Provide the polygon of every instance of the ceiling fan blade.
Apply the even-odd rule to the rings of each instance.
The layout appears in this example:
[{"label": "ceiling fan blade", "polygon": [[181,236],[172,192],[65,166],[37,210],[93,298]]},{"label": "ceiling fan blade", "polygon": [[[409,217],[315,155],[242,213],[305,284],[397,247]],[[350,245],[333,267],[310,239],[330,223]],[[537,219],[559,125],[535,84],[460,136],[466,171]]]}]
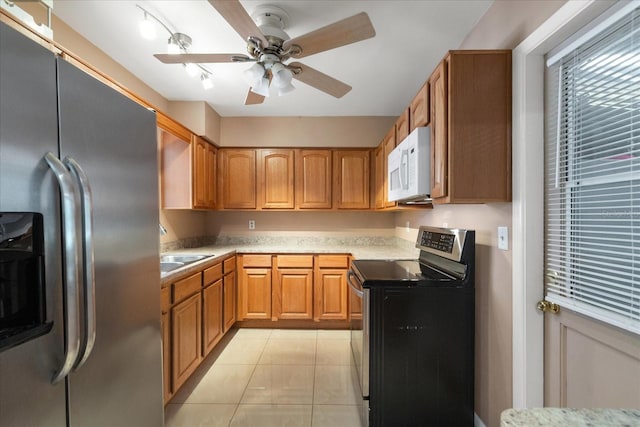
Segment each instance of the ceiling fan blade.
[{"label": "ceiling fan blade", "polygon": [[245,55],[239,54],[216,54],[194,53],[188,53],[186,54],[153,54],[157,59],[166,64],[187,63],[217,63],[240,62],[252,61],[252,59]]},{"label": "ceiling fan blade", "polygon": [[294,62],[286,65],[289,67],[296,68],[300,68],[301,72],[292,74],[294,78],[317,89],[335,97],[340,98],[350,91],[352,87],[342,82],[303,64],[298,62]]},{"label": "ceiling fan blade", "polygon": [[334,23],[298,37],[285,41],[283,45],[283,49],[288,49],[291,45],[296,45],[302,48],[301,54],[292,54],[291,57],[300,58],[367,39],[375,36],[375,30],[368,16],[364,11],[353,16]]},{"label": "ceiling fan blade", "polygon": [[263,103],[265,99],[265,97],[261,95],[255,93],[249,89],[247,96],[245,100],[245,104],[243,105],[254,105]]},{"label": "ceiling fan blade", "polygon": [[247,41],[249,37],[254,37],[260,39],[263,48],[269,46],[268,42],[253,20],[238,0],[209,0],[209,2],[242,38]]}]

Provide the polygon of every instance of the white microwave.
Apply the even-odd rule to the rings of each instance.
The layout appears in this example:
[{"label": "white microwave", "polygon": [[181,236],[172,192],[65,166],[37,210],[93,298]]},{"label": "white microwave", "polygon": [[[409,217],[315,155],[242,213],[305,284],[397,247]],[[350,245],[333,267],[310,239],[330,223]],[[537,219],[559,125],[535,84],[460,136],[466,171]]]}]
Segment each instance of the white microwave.
[{"label": "white microwave", "polygon": [[426,201],[430,199],[430,127],[417,127],[388,155],[388,201],[413,202]]}]

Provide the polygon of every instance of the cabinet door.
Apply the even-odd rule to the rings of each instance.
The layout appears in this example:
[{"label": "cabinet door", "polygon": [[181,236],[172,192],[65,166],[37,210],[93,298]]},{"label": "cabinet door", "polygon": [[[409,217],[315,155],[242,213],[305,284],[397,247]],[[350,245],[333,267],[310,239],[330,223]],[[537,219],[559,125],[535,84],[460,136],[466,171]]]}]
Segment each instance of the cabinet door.
[{"label": "cabinet door", "polygon": [[271,319],[271,281],[272,277],[270,268],[243,268],[241,272],[240,291],[241,298],[240,305],[240,312],[239,314],[241,319]]},{"label": "cabinet door", "polygon": [[168,312],[162,314],[161,320],[162,336],[163,364],[163,376],[164,402],[167,403],[172,396],[171,369],[171,339],[170,316]]},{"label": "cabinet door", "polygon": [[294,206],[294,150],[290,149],[271,149],[267,150],[259,150],[260,155],[259,168],[259,185],[261,196],[261,208],[266,209],[292,209]]},{"label": "cabinet door", "polygon": [[389,133],[385,137],[383,144],[383,166],[384,170],[383,179],[383,193],[384,207],[394,207],[398,204],[394,201],[389,201],[388,192],[389,189],[388,184],[389,169],[388,168],[388,157],[391,152],[396,146],[396,142],[401,141],[395,135],[393,127]]},{"label": "cabinet door", "polygon": [[211,144],[207,144],[206,159],[206,174],[205,197],[205,201],[207,208],[213,209],[216,208],[217,202],[217,148]]},{"label": "cabinet door", "polygon": [[429,104],[430,103],[429,96],[429,82],[427,81],[421,88],[410,104],[410,132],[416,128],[426,126],[430,123]]},{"label": "cabinet door", "polygon": [[336,150],[334,153],[334,178],[335,182],[334,195],[336,201],[335,206],[339,209],[368,209],[370,205],[370,175],[369,171],[370,163],[370,150]]},{"label": "cabinet door", "polygon": [[330,209],[332,206],[332,185],[331,150],[299,150],[296,153],[296,204],[299,209]]},{"label": "cabinet door", "polygon": [[206,192],[207,177],[206,173],[207,151],[207,143],[201,138],[194,136],[193,141],[193,204],[194,208],[203,208],[207,207]]},{"label": "cabinet door", "polygon": [[222,209],[256,209],[256,151],[251,149],[224,149],[220,151],[222,158],[222,169],[221,173],[222,177]]},{"label": "cabinet door", "polygon": [[236,275],[235,271],[232,271],[223,277],[223,301],[224,305],[223,310],[223,332],[227,332],[234,324],[236,320]]},{"label": "cabinet door", "polygon": [[374,166],[373,164],[375,180],[375,208],[380,209],[384,208],[385,202],[385,182],[386,184],[385,173],[386,169],[385,166],[384,145],[384,140],[374,151]]},{"label": "cabinet door", "polygon": [[347,269],[328,269],[322,268],[317,271],[315,286],[315,311],[314,320],[346,320],[348,316],[347,295],[348,295],[347,274]]},{"label": "cabinet door", "polygon": [[398,118],[395,124],[396,139],[398,143],[402,142],[409,134],[410,126],[410,110],[408,107]]},{"label": "cabinet door", "polygon": [[431,197],[434,199],[447,197],[448,193],[448,123],[447,118],[448,96],[447,73],[447,61],[443,60],[439,65],[431,76],[429,81],[431,90]]},{"label": "cabinet door", "polygon": [[173,307],[171,311],[172,359],[172,379],[174,392],[178,390],[194,371],[202,360],[201,345],[201,294],[197,293],[179,304]]},{"label": "cabinet door", "polygon": [[222,315],[223,293],[223,279],[219,280],[207,287],[203,291],[203,341],[202,349],[203,357],[207,355],[215,346],[219,342],[223,335],[223,322]]},{"label": "cabinet door", "polygon": [[312,319],[313,315],[313,270],[310,268],[305,269],[285,268],[277,270],[276,277],[273,287],[273,319]]}]

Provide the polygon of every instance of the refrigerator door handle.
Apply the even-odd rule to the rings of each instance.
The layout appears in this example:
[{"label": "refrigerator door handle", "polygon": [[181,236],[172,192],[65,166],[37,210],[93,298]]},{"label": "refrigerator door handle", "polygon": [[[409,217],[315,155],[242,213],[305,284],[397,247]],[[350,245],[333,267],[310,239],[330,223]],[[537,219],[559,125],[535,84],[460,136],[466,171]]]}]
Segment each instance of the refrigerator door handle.
[{"label": "refrigerator door handle", "polygon": [[84,293],[85,297],[84,306],[84,330],[86,335],[83,348],[78,355],[77,360],[73,369],[75,370],[79,368],[86,362],[92,351],[96,337],[95,282],[94,255],[93,232],[93,200],[91,187],[85,172],[79,164],[71,157],[66,157],[63,162],[65,166],[69,169],[76,180],[80,189],[83,235],[83,251]]},{"label": "refrigerator door handle", "polygon": [[62,203],[62,229],[64,253],[65,314],[65,352],[64,361],[51,380],[54,384],[64,379],[71,371],[77,358],[80,344],[79,319],[79,296],[78,291],[79,273],[78,269],[79,261],[77,234],[79,227],[79,221],[78,217],[79,205],[71,175],[61,161],[53,153],[49,152],[43,157],[56,177],[60,187]]}]

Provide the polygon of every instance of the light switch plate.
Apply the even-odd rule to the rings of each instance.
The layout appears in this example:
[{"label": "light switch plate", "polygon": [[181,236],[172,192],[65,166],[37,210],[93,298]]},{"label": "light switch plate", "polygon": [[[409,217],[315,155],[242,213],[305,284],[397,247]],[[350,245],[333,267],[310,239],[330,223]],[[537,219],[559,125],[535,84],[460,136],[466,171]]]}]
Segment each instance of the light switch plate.
[{"label": "light switch plate", "polygon": [[505,251],[509,249],[508,240],[508,227],[504,226],[500,226],[499,228],[498,226],[498,248]]}]

